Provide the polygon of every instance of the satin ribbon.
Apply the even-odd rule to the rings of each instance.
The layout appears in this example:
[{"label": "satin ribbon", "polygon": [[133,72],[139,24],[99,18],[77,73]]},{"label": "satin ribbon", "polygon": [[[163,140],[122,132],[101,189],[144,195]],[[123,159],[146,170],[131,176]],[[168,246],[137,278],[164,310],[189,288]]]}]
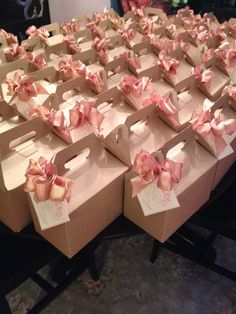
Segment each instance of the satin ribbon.
[{"label": "satin ribbon", "polygon": [[211,48],[205,51],[201,54],[201,59],[203,63],[205,63],[212,59],[214,57],[215,49]]},{"label": "satin ribbon", "polygon": [[127,95],[129,95],[129,94],[134,97],[137,98],[141,97],[143,91],[146,91],[148,86],[150,82],[150,78],[146,77],[139,78],[139,79],[133,76],[125,75],[122,79],[119,84],[119,86],[123,92]]},{"label": "satin ribbon", "polygon": [[72,54],[75,54],[81,52],[81,48],[78,43],[77,43],[75,38],[74,35],[66,35],[64,38],[64,42],[68,45],[70,50]]},{"label": "satin ribbon", "polygon": [[166,28],[170,33],[172,36],[175,36],[177,30],[177,26],[174,24],[168,24],[170,25],[166,26]]},{"label": "satin ribbon", "polygon": [[47,63],[43,55],[41,54],[37,54],[39,55],[34,56],[34,54],[30,52],[27,52],[26,55],[28,59],[28,60],[32,65],[35,70],[39,70],[45,68],[47,64]]},{"label": "satin ribbon", "polygon": [[103,11],[104,12],[98,13],[96,12],[92,14],[92,20],[98,24],[98,23],[102,21],[107,20],[110,18],[110,12],[108,8],[107,10],[106,6]]},{"label": "satin ribbon", "polygon": [[155,33],[153,32],[157,29],[157,25],[156,22],[158,21],[158,17],[156,16],[151,18],[149,17],[144,17],[140,19],[139,24],[140,27],[145,34],[151,33]]},{"label": "satin ribbon", "polygon": [[118,32],[122,37],[126,43],[127,43],[130,48],[132,44],[131,40],[132,41],[135,37],[136,35],[136,31],[133,29],[129,28],[124,30],[119,29]]},{"label": "satin ribbon", "polygon": [[209,69],[205,70],[203,70],[199,67],[195,67],[193,71],[194,74],[197,79],[208,89],[209,89],[213,78],[214,73],[210,70]]},{"label": "satin ribbon", "polygon": [[132,197],[134,197],[138,194],[151,182],[156,181],[157,187],[164,191],[171,191],[173,187],[174,183],[179,183],[182,177],[183,165],[181,162],[176,162],[166,158],[163,162],[159,162],[150,154],[146,150],[141,150],[139,154],[137,154],[134,162],[133,169],[139,176],[136,180],[132,181]]},{"label": "satin ribbon", "polygon": [[101,39],[105,37],[105,33],[103,29],[97,25],[96,24],[95,22],[90,22],[86,24],[86,27],[90,29],[93,33],[95,37],[97,37],[101,38]]},{"label": "satin ribbon", "polygon": [[106,64],[109,60],[109,53],[108,51],[109,41],[106,39],[105,38],[101,39],[97,37],[96,37],[93,42],[92,44],[92,48],[96,51],[102,60],[102,62]]},{"label": "satin ribbon", "polygon": [[6,55],[7,60],[10,62],[18,59],[25,58],[26,56],[26,51],[25,47],[16,43],[12,44],[8,47],[4,48],[4,51]]},{"label": "satin ribbon", "polygon": [[17,36],[16,36],[11,33],[6,32],[4,29],[0,29],[0,36],[3,36],[6,40],[8,44],[9,45],[14,44],[18,44],[18,40]]},{"label": "satin ribbon", "polygon": [[185,42],[182,40],[167,40],[157,39],[152,42],[152,43],[154,47],[157,51],[161,51],[163,50],[169,53],[170,53],[179,48],[180,48],[185,52],[189,52],[187,51],[191,48],[190,47],[189,43]]},{"label": "satin ribbon", "polygon": [[236,100],[236,87],[234,86],[229,85],[225,87],[222,93],[222,95],[228,94],[235,102]]},{"label": "satin ribbon", "polygon": [[165,51],[161,51],[159,54],[159,60],[157,62],[160,67],[166,71],[171,74],[175,74],[178,72],[176,71],[179,65],[179,61],[177,59],[173,58],[170,56],[166,55],[166,53]]},{"label": "satin ribbon", "polygon": [[40,26],[42,27],[37,28],[33,25],[31,26],[26,30],[26,34],[28,34],[30,36],[39,36],[40,39],[44,41],[46,41],[50,35],[45,26]]},{"label": "satin ribbon", "polygon": [[144,6],[143,6],[140,8],[139,9],[133,1],[129,1],[129,6],[130,4],[131,9],[135,16],[140,17],[144,17],[144,11],[143,13]]},{"label": "satin ribbon", "polygon": [[115,17],[114,18],[110,17],[110,21],[112,26],[115,30],[117,30],[121,28],[122,28],[122,24],[121,20]]},{"label": "satin ribbon", "polygon": [[213,141],[215,148],[217,156],[218,156],[224,151],[227,146],[227,144],[224,138],[224,135],[232,135],[236,130],[236,119],[228,119],[224,121],[221,120],[220,113],[215,113],[215,116],[212,120],[212,114],[211,116],[209,109],[204,112],[194,112],[190,121],[192,125],[194,131],[202,138],[208,142]]},{"label": "satin ribbon", "polygon": [[70,35],[78,31],[79,31],[79,24],[78,19],[77,21],[74,17],[71,21],[64,22],[60,27],[61,27],[63,34],[64,35]]},{"label": "satin ribbon", "polygon": [[26,181],[24,189],[25,192],[34,192],[34,197],[36,202],[41,202],[49,200],[56,202],[62,202],[66,200],[69,204],[70,201],[73,183],[71,180],[54,174],[54,169],[52,161],[48,162],[44,157],[39,157],[38,161],[31,159],[30,160],[28,168],[26,172]]},{"label": "satin ribbon", "polygon": [[223,62],[224,66],[227,68],[231,68],[231,69],[236,65],[234,61],[235,61],[236,55],[236,50],[235,50],[231,48],[229,43],[227,42],[225,42],[219,46],[215,51],[215,54],[216,58]]},{"label": "satin ribbon", "polygon": [[100,72],[93,73],[88,71],[87,70],[86,77],[92,86],[94,89],[95,87],[96,92],[100,93],[101,92],[103,91],[105,85],[101,76]]},{"label": "satin ribbon", "polygon": [[72,61],[74,60],[70,57],[66,57],[61,60],[60,61],[58,65],[59,67],[59,73],[61,74],[64,81],[68,81],[69,80],[80,76],[85,77],[86,77],[87,72],[86,67],[81,61]]},{"label": "satin ribbon", "polygon": [[23,76],[23,77],[17,72],[15,72],[14,77],[13,79],[6,79],[5,82],[8,86],[8,91],[7,95],[8,95],[12,96],[17,95],[21,101],[28,101],[31,97],[35,97],[39,94],[44,94],[48,95],[47,91],[39,82],[35,81],[33,76]]},{"label": "satin ribbon", "polygon": [[91,98],[87,99],[84,99],[76,102],[76,104],[70,111],[70,127],[75,128],[82,126],[87,123],[91,124],[93,126],[99,130],[102,123],[104,119],[105,118],[103,114],[99,112],[96,108],[93,107],[97,99]]}]

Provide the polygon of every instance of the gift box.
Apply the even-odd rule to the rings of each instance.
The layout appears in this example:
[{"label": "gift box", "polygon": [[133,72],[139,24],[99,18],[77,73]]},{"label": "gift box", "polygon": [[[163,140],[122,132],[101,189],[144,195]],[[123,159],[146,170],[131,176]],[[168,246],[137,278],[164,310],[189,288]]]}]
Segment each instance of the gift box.
[{"label": "gift box", "polygon": [[136,62],[130,63],[129,62],[129,67],[132,72],[139,78],[141,71],[143,76],[146,70],[150,68],[156,68],[158,59],[157,55],[153,52],[152,46],[150,42],[146,41],[143,42],[135,45],[134,44],[133,51],[135,55],[133,57],[135,62],[135,58],[137,58]]},{"label": "gift box", "polygon": [[66,143],[64,142],[55,135],[51,133],[49,126],[38,118],[25,122],[1,134],[0,133],[1,156],[0,197],[1,201],[0,220],[12,230],[18,232],[21,230],[31,222],[31,217],[26,195],[23,190],[25,179],[25,171],[31,158],[36,158],[43,155],[50,159],[52,158],[55,153],[66,146]]},{"label": "gift box", "polygon": [[116,35],[109,39],[109,55],[111,59],[115,59],[120,57],[120,56],[128,54],[130,51],[130,49],[126,46],[122,37],[120,36],[122,35]]},{"label": "gift box", "polygon": [[[65,255],[70,258],[78,252],[98,234],[123,212],[123,200],[124,174],[129,169],[105,150],[97,138],[93,134],[72,145],[60,152],[55,157],[55,163],[58,174],[74,181],[72,191],[70,202],[63,207],[68,212],[70,221],[64,223],[48,229],[41,230],[35,208],[31,197],[30,203],[33,220],[36,229],[38,233],[52,244]],[[86,159],[78,161],[80,155],[85,149],[89,149],[89,154]],[[77,155],[77,163],[74,159],[73,167],[67,166],[68,162],[72,160]]]},{"label": "gift box", "polygon": [[58,73],[53,67],[49,67],[44,69],[36,71],[27,75],[23,76],[18,72],[15,72],[13,78],[5,80],[5,83],[2,85],[3,97],[9,104],[17,109],[17,110],[24,118],[29,119],[29,111],[35,107],[39,105],[44,106],[44,104],[47,100],[50,94],[55,92],[57,86],[58,78]]},{"label": "gift box", "polygon": [[212,109],[213,112],[220,110],[220,118],[224,124],[233,129],[228,131],[231,134],[227,134],[227,129],[223,137],[224,142],[225,140],[225,147],[223,151],[220,156],[217,157],[218,161],[215,176],[213,183],[212,189],[214,189],[219,183],[225,174],[230,168],[236,160],[236,113],[230,106],[230,95],[225,94],[216,101],[213,106]]},{"label": "gift box", "polygon": [[9,63],[7,63],[0,65],[0,75],[1,89],[3,89],[3,84],[5,79],[14,77],[13,76],[16,71],[21,73],[22,75],[30,72],[30,65],[28,61],[24,59],[20,59]]},{"label": "gift box", "polygon": [[113,25],[111,21],[112,20],[105,20],[101,21],[98,25],[99,27],[103,29],[104,33],[106,39],[110,39],[112,37],[117,35],[117,33],[115,29],[114,30]]},{"label": "gift box", "polygon": [[195,80],[195,78],[193,74],[192,73],[192,66],[186,61],[184,57],[184,53],[182,49],[177,49],[170,54],[165,56],[165,52],[159,54],[160,63],[159,65],[163,73],[163,78],[178,92],[188,88],[192,86]]},{"label": "gift box", "polygon": [[4,101],[0,101],[0,134],[6,132],[6,131],[15,127],[19,125],[24,122],[24,118],[20,117],[16,109],[11,106],[10,106]]},{"label": "gift box", "polygon": [[211,67],[207,69],[201,68],[195,68],[195,74],[198,88],[211,100],[217,100],[220,96],[224,88],[228,83],[229,85],[230,77],[228,76],[219,69],[216,65],[212,65]]},{"label": "gift box", "polygon": [[167,95],[161,98],[158,104],[157,103],[160,114],[160,118],[170,126],[174,130],[178,133],[188,126],[190,121],[192,117],[192,112],[195,110],[202,110],[203,105],[205,101],[210,101],[206,99],[205,95],[200,92],[196,87],[193,87],[187,91],[181,92],[178,95],[174,90]]},{"label": "gift box", "polygon": [[52,24],[45,25],[46,30],[52,35],[50,36],[46,39],[45,44],[48,46],[52,46],[63,42],[64,38],[64,37],[61,33],[59,24],[57,23],[50,23]]},{"label": "gift box", "polygon": [[159,24],[163,24],[167,22],[168,20],[168,19],[164,11],[160,9],[151,7],[145,7],[143,11],[144,11],[144,15],[146,16],[150,16],[150,17],[154,16],[159,18],[158,23]]},{"label": "gift box", "polygon": [[158,112],[156,106],[151,105],[139,111],[133,113],[129,112],[129,116],[123,121],[123,125],[116,127],[105,139],[106,146],[109,151],[115,156],[128,166],[131,166],[133,163],[136,155],[140,150],[142,148],[152,153],[154,151],[161,148],[169,139],[175,137],[177,133],[170,128],[166,123],[162,122],[159,117]]},{"label": "gift box", "polygon": [[[175,183],[170,191],[162,191],[156,187],[157,183],[153,182],[147,185],[146,191],[142,191],[136,196],[132,198],[132,182],[138,178],[136,173],[131,171],[126,175],[125,184],[125,192],[124,215],[152,236],[163,243],[200,208],[209,198],[216,167],[216,159],[195,141],[192,135],[191,128],[187,128],[173,139],[166,143],[162,150],[162,154],[166,157],[177,162],[183,163],[182,177],[178,183]],[[181,150],[176,147],[170,156],[167,152],[182,141],[186,142],[184,146]],[[161,170],[163,176],[168,173],[168,168]],[[142,192],[142,201],[147,201],[146,208],[140,198]],[[144,216],[144,211],[148,210],[149,215]],[[165,208],[173,208],[168,210]]]},{"label": "gift box", "polygon": [[97,94],[107,89],[107,80],[106,73],[104,69],[104,65],[100,62],[100,58],[93,49],[88,51],[84,52],[74,55],[73,58],[74,61],[80,60],[82,63],[86,65],[86,78],[90,84],[90,88]]}]

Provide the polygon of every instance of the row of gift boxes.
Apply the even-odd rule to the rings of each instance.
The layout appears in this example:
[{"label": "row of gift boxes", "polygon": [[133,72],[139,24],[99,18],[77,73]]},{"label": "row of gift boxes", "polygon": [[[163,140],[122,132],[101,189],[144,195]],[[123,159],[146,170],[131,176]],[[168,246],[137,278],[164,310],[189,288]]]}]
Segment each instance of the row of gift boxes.
[{"label": "row of gift boxes", "polygon": [[[218,133],[226,126],[232,127],[227,119],[225,125],[220,124],[219,129],[209,123],[205,125],[208,129],[206,134],[198,131],[197,142],[191,127],[187,127],[183,132],[177,133],[170,128],[160,119],[155,107],[150,106],[136,112],[127,119],[125,124],[117,128],[105,138],[98,138],[93,134],[87,134],[75,143],[68,145],[58,137],[52,134],[49,125],[38,118],[33,119],[5,132],[0,135],[1,149],[1,201],[0,220],[15,231],[19,231],[31,222],[32,215],[37,231],[66,255],[71,257],[122,212],[133,221],[161,241],[165,240],[198,209],[207,201],[211,191],[218,183],[235,160],[235,131],[230,135]],[[157,213],[145,215],[138,195],[132,196],[132,180],[136,175],[132,171],[126,175],[125,196],[125,203],[123,203],[124,191],[124,178],[131,165],[135,163],[136,156],[143,150],[150,154],[161,150],[164,158],[168,157],[166,153],[180,142],[186,144],[177,150],[170,157],[183,164],[183,170],[182,179],[173,185],[179,204],[176,208],[160,210],[156,205]],[[49,161],[53,159],[57,175],[68,178],[74,181],[71,193],[71,198],[68,204],[63,197],[59,202],[50,197],[38,202],[33,194],[34,189],[29,191],[28,199],[23,189],[29,161],[36,166],[30,174],[32,179],[36,179],[40,156]],[[43,178],[37,186],[39,195],[45,192],[45,185],[49,193],[51,187],[51,182],[49,186],[44,182],[45,174],[40,174]],[[221,154],[215,157],[216,149],[221,149]],[[149,194],[142,196],[152,200],[153,196]],[[225,95],[221,100],[224,104],[227,99]],[[65,194],[65,185],[60,185]],[[163,194],[168,200],[168,191]],[[227,105],[226,112],[231,108]],[[158,222],[155,228],[154,220]],[[29,210],[29,204],[31,208],[31,214]],[[210,154],[205,148],[212,152]],[[148,186],[153,184],[152,180]]]}]

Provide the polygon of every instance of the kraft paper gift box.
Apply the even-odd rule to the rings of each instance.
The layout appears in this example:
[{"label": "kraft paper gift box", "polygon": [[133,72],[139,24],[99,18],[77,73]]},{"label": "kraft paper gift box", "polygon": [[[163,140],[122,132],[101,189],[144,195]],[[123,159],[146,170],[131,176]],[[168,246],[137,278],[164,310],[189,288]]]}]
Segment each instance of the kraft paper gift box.
[{"label": "kraft paper gift box", "polygon": [[[69,144],[74,143],[92,133],[97,134],[103,126],[103,122],[104,116],[102,112],[96,108],[97,106],[97,99],[95,94],[91,92],[87,81],[82,78],[76,78],[61,84],[57,89],[55,94],[51,96],[48,100],[54,110],[54,114],[51,115],[49,110],[49,117],[40,110],[35,112],[35,116],[41,117],[44,121],[48,122],[54,133]],[[50,105],[46,104],[48,108]]]},{"label": "kraft paper gift box", "polygon": [[168,55],[171,56],[169,57],[176,59],[179,63],[179,64],[176,68],[176,73],[165,70],[164,67],[160,67],[162,68],[163,78],[172,86],[173,86],[177,93],[192,86],[195,80],[195,78],[193,74],[192,73],[192,66],[185,60],[184,53],[182,49],[177,49]]},{"label": "kraft paper gift box", "polygon": [[169,20],[166,24],[166,26],[167,36],[171,39],[175,39],[180,34],[185,32],[186,31],[182,24],[181,19],[178,18],[174,16],[174,17],[169,18]]},{"label": "kraft paper gift box", "polygon": [[161,22],[159,22],[159,24],[163,24],[168,22],[168,19],[164,11],[160,9],[151,7],[145,7],[143,11],[145,16],[151,16],[149,17],[156,16],[157,16]]},{"label": "kraft paper gift box", "polygon": [[[25,119],[29,119],[29,111],[35,107],[39,105],[44,106],[44,104],[47,100],[50,94],[55,92],[58,84],[58,73],[53,67],[49,67],[44,69],[36,71],[27,75],[26,74],[26,79],[31,81],[32,84],[38,84],[33,87],[39,89],[39,92],[36,93],[36,96],[32,96],[32,98],[30,94],[27,94],[27,98],[20,98],[16,92],[12,96],[8,94],[8,88],[6,82],[2,86],[4,99],[12,106],[16,108],[20,115],[24,117]],[[22,78],[18,78],[17,83],[24,85],[24,82],[21,83]],[[42,93],[40,90],[42,89]]]},{"label": "kraft paper gift box", "polygon": [[161,106],[158,107],[160,118],[172,128],[175,132],[180,132],[184,129],[189,126],[189,121],[191,120],[193,111],[196,110],[202,110],[203,104],[205,100],[208,101],[205,95],[199,91],[196,87],[192,87],[192,88],[186,91],[182,92],[178,94],[174,91],[171,92],[163,98],[163,102],[167,104],[167,109],[169,109],[169,102],[175,107],[166,112],[166,108]]},{"label": "kraft paper gift box", "polygon": [[130,40],[125,40],[125,42],[126,46],[130,49],[133,49],[133,46],[138,43],[141,43],[143,40],[144,36],[139,30],[138,26],[135,22],[127,21],[125,26],[123,30],[124,32],[128,32],[126,31],[130,30],[134,31],[134,38]]},{"label": "kraft paper gift box", "polygon": [[118,85],[120,81],[123,77],[125,75],[133,75],[133,73],[129,70],[129,66],[128,61],[127,59],[123,57],[120,57],[116,59],[107,63],[104,68],[106,72],[107,81],[108,89],[118,86]]},{"label": "kraft paper gift box", "polygon": [[[163,211],[165,205],[165,200],[168,200],[168,192],[164,192],[166,197],[163,201],[163,195],[159,196],[160,195],[153,192],[153,195],[147,194],[146,199],[149,206],[154,194],[156,201],[152,203],[152,207],[148,212],[152,215],[145,216],[137,196],[132,197],[132,189],[131,180],[137,179],[137,174],[131,171],[126,175],[125,184],[125,191],[124,214],[125,216],[152,236],[161,242],[164,242],[180,227],[208,200],[211,192],[211,188],[216,168],[216,159],[194,140],[190,134],[191,129],[187,128],[163,147],[162,152],[164,156],[178,162],[183,162],[183,173],[180,182],[175,184],[173,188],[180,206],[169,210]],[[174,154],[170,156],[166,153],[176,145],[185,140],[185,146],[179,151],[176,149]]]},{"label": "kraft paper gift box", "polygon": [[0,134],[6,132],[6,131],[15,127],[19,125],[24,122],[24,118],[20,117],[16,109],[9,105],[4,101],[0,101]]},{"label": "kraft paper gift box", "polygon": [[86,76],[88,76],[88,73],[92,73],[100,76],[102,85],[100,86],[101,90],[99,90],[97,86],[96,86],[88,79],[90,86],[90,87],[94,92],[98,94],[99,93],[106,90],[108,86],[107,85],[107,80],[106,73],[104,69],[104,65],[98,60],[100,60],[98,55],[94,50],[90,50],[85,52],[79,53],[73,56],[73,61],[75,61],[79,60],[86,65],[86,69],[87,73]]},{"label": "kraft paper gift box", "polygon": [[[72,188],[72,195],[69,203],[64,206],[64,210],[68,213],[70,221],[64,223],[44,230],[40,226],[32,199],[29,200],[34,224],[37,232],[48,241],[69,258],[73,257],[79,251],[92,240],[106,227],[122,213],[123,209],[124,174],[129,169],[105,150],[97,138],[93,134],[72,145],[55,155],[55,164],[58,174],[74,181]],[[89,154],[86,159],[78,161],[80,155],[85,149],[89,149]],[[74,160],[73,167],[67,166],[68,161],[75,157],[78,158]],[[53,224],[53,216],[51,221]]]},{"label": "kraft paper gift box", "polygon": [[140,150],[140,149],[144,149],[151,153],[156,150],[161,148],[168,140],[176,136],[178,134],[171,129],[168,125],[161,120],[158,113],[157,108],[151,105],[141,110],[129,115],[123,123],[124,124],[115,128],[105,139],[105,144],[108,150],[115,156],[125,164],[130,167],[133,163],[136,155]]},{"label": "kraft paper gift box", "polygon": [[110,20],[104,20],[100,22],[99,22],[98,26],[102,28],[104,32],[105,37],[106,39],[110,39],[112,37],[117,35],[117,34],[116,30],[112,27],[112,24]]},{"label": "kraft paper gift box", "polygon": [[25,179],[25,172],[31,158],[37,159],[42,155],[50,160],[57,151],[66,147],[66,143],[64,142],[55,135],[51,133],[49,126],[38,118],[25,122],[20,125],[5,132],[0,135],[1,162],[0,171],[0,197],[1,201],[0,216],[0,220],[12,230],[18,232],[21,230],[31,222],[31,216],[27,199],[27,195],[23,191]]},{"label": "kraft paper gift box", "polygon": [[122,35],[116,35],[109,39],[109,55],[111,59],[115,59],[120,57],[120,55],[131,52],[130,51],[130,49],[126,46],[122,37],[120,36]]},{"label": "kraft paper gift box", "polygon": [[196,80],[198,88],[211,100],[214,101],[218,99],[221,95],[222,92],[224,88],[230,81],[230,77],[228,76],[219,69],[216,65],[212,65],[211,67],[207,69],[207,72],[210,74],[211,78],[208,82],[204,82],[204,75],[206,72],[206,69],[202,68],[202,73],[198,79],[198,76]]},{"label": "kraft paper gift box", "polygon": [[53,35],[49,37],[48,37],[46,41],[45,42],[46,46],[52,46],[63,42],[64,41],[64,37],[60,30],[60,25],[57,23],[50,23],[52,24],[45,25],[46,30]]},{"label": "kraft paper gift box", "polygon": [[145,41],[143,42],[133,46],[133,51],[136,56],[135,57],[139,59],[138,65],[139,63],[140,65],[140,67],[134,66],[135,64],[134,65],[130,64],[129,65],[130,70],[138,77],[139,77],[141,72],[143,73],[146,70],[150,68],[156,68],[158,59],[158,57],[153,51],[151,43],[147,41]]},{"label": "kraft paper gift box", "polygon": [[168,95],[173,91],[173,87],[163,79],[162,73],[159,67],[160,66],[157,66],[147,69],[139,74],[139,77],[146,76],[150,78],[151,80],[154,91],[156,92],[158,96],[162,97]]},{"label": "kraft paper gift box", "polygon": [[[230,168],[232,166],[236,159],[236,120],[235,121],[235,131],[230,135],[226,134],[223,136],[225,141],[227,144],[227,146],[224,151],[220,157],[218,157],[218,161],[215,176],[213,183],[212,189],[214,189],[218,184],[221,180],[225,174]],[[214,104],[212,108],[212,111],[221,110],[221,115],[220,115],[223,122],[225,121],[225,122],[230,119],[236,119],[236,114],[236,112],[230,107],[230,103],[231,101],[229,95],[226,94],[219,98]],[[210,151],[212,152],[211,148]],[[230,144],[231,148],[229,146]]]},{"label": "kraft paper gift box", "polygon": [[78,32],[74,34],[75,37],[77,42],[78,42],[82,52],[89,50],[92,48],[92,44],[94,39],[94,36],[91,30],[89,29],[85,29],[83,30]]},{"label": "kraft paper gift box", "polygon": [[22,75],[30,72],[30,65],[28,61],[24,59],[20,59],[9,63],[7,63],[0,65],[0,82],[2,85],[5,79],[13,77],[16,71],[21,73]]},{"label": "kraft paper gift box", "polygon": [[0,49],[0,65],[7,63],[7,60],[6,55],[4,49]]}]

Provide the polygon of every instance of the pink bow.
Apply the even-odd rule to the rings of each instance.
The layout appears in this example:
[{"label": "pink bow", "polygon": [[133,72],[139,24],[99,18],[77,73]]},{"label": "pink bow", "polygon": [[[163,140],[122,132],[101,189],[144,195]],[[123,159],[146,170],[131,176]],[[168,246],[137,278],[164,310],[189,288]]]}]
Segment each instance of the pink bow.
[{"label": "pink bow", "polygon": [[105,85],[100,73],[100,72],[93,73],[88,71],[87,70],[86,77],[92,86],[96,91],[96,92],[101,93],[103,90]]},{"label": "pink bow", "polygon": [[77,21],[74,17],[72,20],[68,22],[64,22],[61,26],[62,31],[64,35],[70,35],[78,31],[79,31],[79,24],[78,19]]},{"label": "pink bow", "polygon": [[139,78],[139,79],[133,76],[125,75],[120,82],[119,85],[122,91],[127,95],[131,94],[134,97],[139,98],[141,95],[143,91],[147,90],[147,88],[150,82],[150,78],[146,77]]},{"label": "pink bow", "polygon": [[27,192],[34,192],[34,197],[37,202],[41,202],[49,200],[56,202],[62,202],[65,200],[69,203],[71,196],[72,187],[73,183],[72,181],[68,179],[54,174],[54,171],[52,161],[48,162],[44,157],[39,157],[38,161],[31,159],[30,160],[29,166],[26,172],[26,181],[24,191]]},{"label": "pink bow", "polygon": [[81,48],[78,43],[77,43],[75,38],[74,35],[66,35],[64,38],[64,42],[68,45],[70,50],[72,54],[75,54],[81,52]]},{"label": "pink bow", "polygon": [[122,37],[129,47],[131,45],[131,41],[135,38],[136,34],[136,31],[133,29],[129,28],[125,30],[123,30],[119,29],[118,32]]},{"label": "pink bow", "polygon": [[235,102],[236,100],[236,87],[234,86],[229,85],[225,87],[222,93],[222,95],[228,94]]},{"label": "pink bow", "polygon": [[166,55],[166,51],[161,51],[159,54],[159,56],[158,65],[164,70],[171,74],[176,74],[178,65],[179,67],[179,61],[177,59],[173,58],[170,56]]},{"label": "pink bow", "polygon": [[97,37],[96,37],[93,42],[92,47],[98,54],[102,60],[105,65],[109,60],[109,54],[108,49],[109,41],[106,39],[105,38],[101,39]]},{"label": "pink bow", "polygon": [[160,100],[160,97],[155,91],[151,93],[147,98],[143,100],[142,105],[142,107],[146,107],[153,104],[156,105],[158,104]]},{"label": "pink bow", "polygon": [[25,58],[26,56],[26,51],[24,46],[21,46],[16,43],[13,44],[11,44],[8,48],[7,46],[4,50],[6,54],[7,59],[9,62],[13,61],[17,59]]},{"label": "pink bow", "polygon": [[111,16],[110,20],[112,27],[116,30],[120,29],[122,26],[121,20],[115,17],[113,19]]},{"label": "pink bow", "polygon": [[201,54],[201,59],[203,63],[205,63],[210,60],[214,57],[215,49],[211,48],[205,51]]},{"label": "pink bow", "polygon": [[90,22],[86,24],[86,27],[90,29],[93,33],[95,37],[103,38],[105,37],[105,33],[103,29],[94,22]]},{"label": "pink bow", "polygon": [[139,9],[133,1],[129,1],[129,6],[130,4],[131,9],[135,16],[140,17],[144,17],[144,11],[143,13],[144,6],[143,6],[140,8]]},{"label": "pink bow", "polygon": [[39,54],[35,56],[34,55],[33,53],[29,52],[26,53],[26,54],[29,61],[32,65],[35,70],[39,70],[45,68],[47,64],[45,59],[43,55],[44,54]]},{"label": "pink bow", "polygon": [[204,70],[203,70],[199,67],[195,67],[194,70],[194,74],[197,79],[200,80],[201,84],[202,82],[204,86],[205,86],[208,90],[210,86],[213,78],[213,74],[214,75],[212,71],[208,69]]},{"label": "pink bow", "polygon": [[160,110],[161,111],[167,116],[169,116],[174,115],[177,111],[177,109],[171,101],[169,97],[164,96],[160,98],[159,98],[157,102],[157,105]]},{"label": "pink bow", "polygon": [[70,127],[75,128],[82,126],[86,123],[88,123],[92,125],[99,130],[104,118],[104,115],[100,113],[97,109],[93,107],[97,99],[91,98],[87,99],[84,99],[76,102],[76,104],[70,111]]},{"label": "pink bow", "polygon": [[35,97],[39,94],[48,94],[47,90],[39,83],[36,81],[34,81],[34,77],[32,76],[25,76],[21,77],[21,76],[22,75],[17,72],[15,72],[14,77],[13,79],[6,79],[5,82],[8,86],[8,95],[13,96],[13,95],[17,95],[21,101],[28,101],[31,97]]},{"label": "pink bow", "polygon": [[154,17],[152,18],[148,17],[144,17],[139,21],[139,25],[141,29],[142,29],[145,34],[151,33],[155,33],[153,32],[157,29],[157,25],[156,23],[158,19],[158,17]]},{"label": "pink bow", "polygon": [[92,19],[95,23],[99,24],[98,23],[102,21],[107,20],[110,18],[110,14],[109,10],[105,7],[103,11],[104,12],[98,13],[96,12],[92,14]]},{"label": "pink bow", "polygon": [[46,41],[50,35],[45,26],[40,26],[42,27],[37,28],[33,25],[31,26],[26,30],[26,34],[28,34],[30,36],[38,36],[44,41]]},{"label": "pink bow", "polygon": [[167,159],[160,163],[150,154],[144,150],[141,150],[139,154],[137,154],[134,163],[133,167],[133,171],[137,172],[140,176],[134,181],[132,181],[132,197],[134,197],[144,189],[150,182],[156,181],[157,187],[164,191],[171,191],[173,187],[174,183],[177,183],[182,179],[183,165],[181,162],[175,162],[171,160]]},{"label": "pink bow", "polygon": [[194,131],[206,141],[212,140],[215,146],[217,157],[221,154],[227,146],[227,144],[224,138],[224,134],[232,135],[236,130],[236,119],[229,119],[222,122],[220,115],[216,115],[212,120],[211,112],[207,110],[204,112],[194,112],[190,122],[192,125]]},{"label": "pink bow", "polygon": [[0,36],[4,36],[2,37],[6,38],[8,45],[14,44],[18,44],[18,40],[17,36],[16,36],[11,33],[9,33],[2,29],[0,29]]},{"label": "pink bow", "polygon": [[70,57],[66,58],[66,57],[59,61],[59,71],[61,74],[64,81],[66,81],[80,76],[85,77],[86,77],[87,72],[86,67],[81,61],[72,61],[74,60]]},{"label": "pink bow", "polygon": [[226,68],[232,68],[236,65],[235,62],[236,54],[236,50],[230,48],[230,46],[228,42],[224,42],[226,43],[221,44],[215,51],[216,58],[222,61]]}]

